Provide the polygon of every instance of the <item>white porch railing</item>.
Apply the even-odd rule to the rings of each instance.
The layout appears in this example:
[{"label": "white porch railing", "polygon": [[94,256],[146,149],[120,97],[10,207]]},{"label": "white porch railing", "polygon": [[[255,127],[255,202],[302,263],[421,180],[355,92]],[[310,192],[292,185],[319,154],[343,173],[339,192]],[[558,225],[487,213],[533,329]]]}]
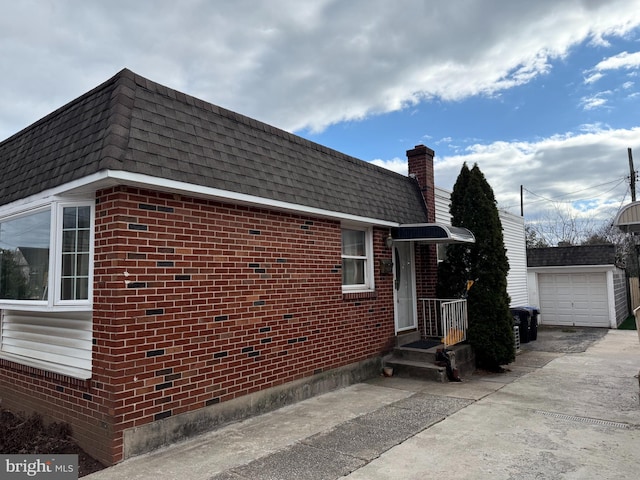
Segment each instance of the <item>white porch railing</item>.
[{"label": "white porch railing", "polygon": [[425,337],[440,337],[445,347],[457,344],[466,340],[468,326],[467,307],[467,303],[466,299],[434,299],[420,298],[422,308],[421,312]]}]

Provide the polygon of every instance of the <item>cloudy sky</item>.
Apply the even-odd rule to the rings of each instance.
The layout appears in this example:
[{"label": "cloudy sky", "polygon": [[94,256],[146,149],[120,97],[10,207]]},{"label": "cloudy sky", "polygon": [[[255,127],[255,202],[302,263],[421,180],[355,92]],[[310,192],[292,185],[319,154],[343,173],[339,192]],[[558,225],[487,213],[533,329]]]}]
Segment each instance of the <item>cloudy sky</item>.
[{"label": "cloudy sky", "polygon": [[520,185],[524,187],[525,219],[533,222],[560,210],[593,218],[612,218],[621,205],[630,201],[628,147],[640,159],[640,0],[456,0],[450,1],[418,0],[169,0],[26,0],[3,3],[0,28],[0,140],[5,138],[109,78],[124,67],[157,82],[293,132],[353,156],[406,173],[405,151],[422,142],[436,151],[436,184],[451,189],[463,163],[478,164],[493,188],[500,206],[520,214]]}]

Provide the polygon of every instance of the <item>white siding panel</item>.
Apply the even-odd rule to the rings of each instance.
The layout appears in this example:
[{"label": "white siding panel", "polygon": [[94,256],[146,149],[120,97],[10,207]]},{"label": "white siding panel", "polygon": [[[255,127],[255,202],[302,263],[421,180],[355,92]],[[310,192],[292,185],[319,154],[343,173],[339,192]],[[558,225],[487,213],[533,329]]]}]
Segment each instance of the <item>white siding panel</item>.
[{"label": "white siding panel", "polygon": [[526,246],[524,224],[524,219],[525,218],[501,211],[500,215],[503,231],[504,242],[510,267],[507,278],[507,290],[511,298],[510,303],[511,306],[522,306],[529,305],[527,273]]},{"label": "white siding panel", "polygon": [[[525,306],[530,304],[528,289],[525,234],[523,218],[504,211],[499,211],[500,218],[503,230],[503,237],[510,268],[507,278],[507,292],[510,297],[510,306]],[[451,218],[449,210],[451,192],[435,187],[435,214],[437,222],[451,224]]]},{"label": "white siding panel", "polygon": [[450,224],[451,219],[450,210],[450,200],[451,192],[445,190],[440,188],[436,187],[434,192],[435,196],[435,216],[436,222],[440,222]]},{"label": "white siding panel", "polygon": [[614,290],[614,296],[616,316],[616,327],[625,320],[629,314],[628,303],[628,291],[626,274],[624,270],[617,268],[616,269],[613,274]]},{"label": "white siding panel", "polygon": [[21,363],[80,378],[90,378],[91,374],[92,344],[92,321],[90,312],[69,312],[61,313],[43,312],[9,311],[4,310],[2,314],[2,320],[0,352],[3,356]]}]

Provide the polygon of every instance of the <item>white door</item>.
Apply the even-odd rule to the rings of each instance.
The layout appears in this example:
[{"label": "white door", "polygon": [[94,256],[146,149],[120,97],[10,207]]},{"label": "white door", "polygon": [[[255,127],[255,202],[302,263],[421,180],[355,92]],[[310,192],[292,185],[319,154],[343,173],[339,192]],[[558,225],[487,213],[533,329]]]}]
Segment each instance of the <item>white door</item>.
[{"label": "white door", "polygon": [[413,263],[413,244],[410,242],[396,242],[394,245],[394,290],[395,312],[396,332],[415,329],[417,325],[416,319],[417,315],[415,288],[415,275]]},{"label": "white door", "polygon": [[610,327],[607,287],[606,273],[580,273],[552,274],[538,274],[541,315],[544,323],[552,325],[562,325],[600,327]]}]

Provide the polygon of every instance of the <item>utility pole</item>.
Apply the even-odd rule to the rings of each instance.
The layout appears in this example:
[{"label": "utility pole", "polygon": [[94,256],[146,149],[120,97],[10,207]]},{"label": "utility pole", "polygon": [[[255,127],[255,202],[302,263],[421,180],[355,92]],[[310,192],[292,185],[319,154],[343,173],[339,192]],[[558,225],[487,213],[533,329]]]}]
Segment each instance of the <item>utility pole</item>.
[{"label": "utility pole", "polygon": [[636,175],[634,167],[632,153],[632,149],[628,147],[628,154],[630,173],[630,186],[632,202],[636,202]]},{"label": "utility pole", "polygon": [[520,201],[521,217],[524,217],[524,213],[523,196],[523,185],[520,185]]}]

